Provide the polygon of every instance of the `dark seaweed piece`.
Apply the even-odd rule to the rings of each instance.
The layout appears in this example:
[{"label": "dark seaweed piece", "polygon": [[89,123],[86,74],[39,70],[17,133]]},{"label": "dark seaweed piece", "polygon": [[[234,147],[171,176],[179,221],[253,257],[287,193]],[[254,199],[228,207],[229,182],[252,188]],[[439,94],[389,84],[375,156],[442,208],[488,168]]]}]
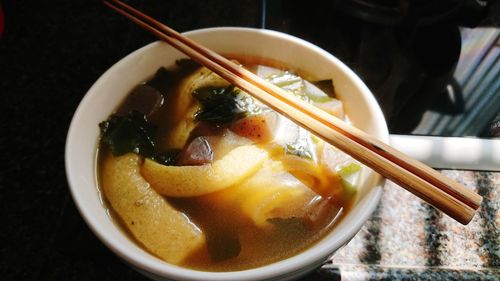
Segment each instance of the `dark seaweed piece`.
[{"label": "dark seaweed piece", "polygon": [[274,218],[270,218],[266,221],[274,225],[278,231],[285,233],[292,234],[298,234],[308,230],[302,218],[295,217],[285,218],[281,218],[278,217]]},{"label": "dark seaweed piece", "polygon": [[191,94],[200,102],[202,106],[201,110],[196,113],[195,118],[199,121],[205,121],[215,123],[226,123],[240,119],[244,117],[248,114],[243,104],[238,101],[239,90],[232,86],[221,88],[208,87],[197,89]]},{"label": "dark seaweed piece", "polygon": [[241,251],[241,246],[239,238],[236,233],[225,233],[227,234],[213,235],[207,234],[207,246],[211,257],[213,261],[219,262],[231,258],[238,256]]},{"label": "dark seaweed piece", "polygon": [[153,78],[146,82],[146,85],[150,86],[157,90],[162,94],[166,94],[165,93],[171,84],[173,80],[173,74],[164,67],[160,67],[155,74]]},{"label": "dark seaweed piece", "polygon": [[334,87],[333,82],[331,79],[327,79],[325,80],[321,80],[313,82],[311,83],[313,84],[329,96],[333,98],[336,98],[335,91]]},{"label": "dark seaweed piece", "polygon": [[145,115],[137,111],[132,111],[124,116],[119,116],[115,114],[111,115],[107,120],[100,123],[99,125],[101,132],[101,142],[108,146],[114,156],[119,156],[131,152],[139,154],[150,158],[154,152],[154,143],[152,137],[154,133],[154,129],[148,121]]},{"label": "dark seaweed piece", "polygon": [[191,70],[195,69],[201,66],[200,64],[191,59],[183,58],[185,59],[180,59],[176,60],[176,65],[182,69]]},{"label": "dark seaweed piece", "polygon": [[159,153],[155,154],[151,159],[161,164],[169,166],[171,165],[175,165],[177,163],[179,155],[181,151],[180,149],[172,149]]}]

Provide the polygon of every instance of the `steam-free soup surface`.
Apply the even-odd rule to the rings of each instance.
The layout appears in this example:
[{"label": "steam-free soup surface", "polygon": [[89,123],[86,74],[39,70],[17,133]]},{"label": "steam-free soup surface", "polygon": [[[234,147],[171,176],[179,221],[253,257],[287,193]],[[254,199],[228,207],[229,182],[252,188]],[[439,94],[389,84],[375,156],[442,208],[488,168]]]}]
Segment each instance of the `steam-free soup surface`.
[{"label": "steam-free soup surface", "polygon": [[[211,271],[231,271],[253,268],[288,258],[310,247],[331,230],[347,211],[356,191],[361,169],[360,165],[352,159],[252,98],[207,69],[187,60],[178,61],[176,68],[166,69],[162,68],[149,80],[135,87],[115,113],[101,123],[101,143],[99,151],[99,163],[100,186],[111,208],[124,228],[140,246],[167,262],[190,268]],[[341,118],[345,118],[342,103],[336,99],[332,80],[307,81],[295,73],[281,68],[254,64],[240,58],[245,67],[297,97]]]}]

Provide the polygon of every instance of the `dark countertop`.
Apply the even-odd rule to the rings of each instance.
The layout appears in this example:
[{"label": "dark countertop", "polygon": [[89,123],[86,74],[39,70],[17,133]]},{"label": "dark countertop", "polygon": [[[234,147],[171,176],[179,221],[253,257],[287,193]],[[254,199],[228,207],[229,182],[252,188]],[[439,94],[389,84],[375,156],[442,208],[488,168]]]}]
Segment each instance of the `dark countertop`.
[{"label": "dark countertop", "polygon": [[[72,116],[79,102],[95,80],[108,68],[125,55],[155,39],[104,7],[99,0],[51,1],[46,3],[20,0],[1,1],[5,15],[5,30],[0,41],[0,96],[1,116],[0,153],[2,157],[0,173],[0,212],[3,224],[0,233],[0,274],[3,280],[146,280],[142,276],[123,263],[92,234],[79,215],[69,194],[64,171],[64,148],[66,133]],[[381,204],[371,219],[352,241],[334,256],[332,263],[326,264],[304,280],[354,280],[381,279],[416,279],[429,280],[442,279],[497,280],[500,275],[500,177],[500,173],[461,171],[443,171],[448,175],[480,193],[485,199],[479,213],[467,228],[454,222],[392,184],[388,184]],[[179,31],[214,26],[238,26],[261,27],[261,1],[196,1],[192,0],[172,1],[151,0],[142,2],[141,7]],[[276,14],[268,20],[270,27],[285,31],[293,28],[273,2],[268,4],[268,12]]]}]

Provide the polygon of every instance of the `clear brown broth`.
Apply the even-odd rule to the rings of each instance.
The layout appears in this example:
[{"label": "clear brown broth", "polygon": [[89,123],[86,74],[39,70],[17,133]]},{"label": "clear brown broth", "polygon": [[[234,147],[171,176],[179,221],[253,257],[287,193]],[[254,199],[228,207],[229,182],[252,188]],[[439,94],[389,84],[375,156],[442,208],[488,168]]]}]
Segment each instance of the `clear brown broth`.
[{"label": "clear brown broth", "polygon": [[[216,240],[224,246],[229,248],[234,247],[231,236],[237,235],[241,244],[241,251],[238,256],[225,260],[214,262],[208,247],[202,247],[187,258],[182,266],[195,269],[209,271],[234,271],[254,268],[288,258],[297,254],[308,248],[325,236],[338,222],[343,217],[348,206],[344,207],[334,206],[323,220],[316,222],[314,226],[304,227],[287,226],[283,227],[270,227],[270,229],[263,229],[256,226],[250,220],[240,213],[214,206],[199,198],[197,199],[170,199],[173,205],[186,214],[198,226],[207,234],[208,240]],[[338,220],[332,221],[338,213]]]},{"label": "clear brown broth", "polygon": [[[199,270],[219,272],[228,271],[235,271],[254,268],[289,258],[307,249],[319,241],[327,234],[343,219],[350,208],[353,202],[332,201],[326,215],[316,222],[305,227],[297,227],[288,225],[278,227],[272,224],[267,228],[258,227],[243,214],[230,209],[226,206],[218,206],[211,204],[210,195],[192,198],[164,198],[181,212],[182,212],[204,232],[209,242],[217,245],[215,250],[206,245],[191,254],[180,266]],[[175,124],[170,121],[171,110],[167,105],[175,103],[176,95],[166,95],[164,105],[149,120],[157,126],[158,133],[156,142],[161,144],[161,140]],[[232,56],[231,56],[251,70],[253,65],[265,65],[281,69],[290,69],[282,64],[272,60],[253,57]],[[126,226],[104,198],[104,203],[110,211],[110,215],[123,231],[135,242],[142,247],[141,242],[136,240]],[[235,246],[235,237],[239,240],[239,255],[221,260],[214,260],[214,251],[231,251]],[[106,148],[99,147],[97,160],[98,166],[98,183],[100,176],[100,164]],[[181,71],[176,74],[176,82],[190,73]],[[176,84],[172,83],[171,90],[175,90]],[[168,149],[163,146],[158,149]]]}]

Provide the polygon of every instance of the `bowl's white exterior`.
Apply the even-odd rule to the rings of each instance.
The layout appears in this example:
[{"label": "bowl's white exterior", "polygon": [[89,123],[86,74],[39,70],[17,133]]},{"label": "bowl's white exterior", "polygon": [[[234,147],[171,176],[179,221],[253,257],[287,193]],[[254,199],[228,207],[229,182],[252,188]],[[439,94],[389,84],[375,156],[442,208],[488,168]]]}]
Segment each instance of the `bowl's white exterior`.
[{"label": "bowl's white exterior", "polygon": [[[114,65],[101,76],[90,89],[80,104],[72,120],[66,143],[66,172],[72,196],[83,218],[100,240],[119,256],[142,273],[157,280],[267,280],[287,280],[296,278],[316,268],[355,235],[376,207],[381,196],[383,181],[377,174],[372,174],[349,214],[333,231],[317,244],[304,252],[291,258],[259,268],[235,272],[206,272],[191,270],[168,264],[145,251],[128,238],[111,219],[103,205],[96,183],[95,164],[96,149],[99,135],[98,124],[107,117],[133,87],[152,75],[161,66],[169,66],[174,64],[175,60],[185,56],[163,42],[154,42],[130,54]],[[349,117],[356,126],[384,141],[388,140],[388,132],[383,115],[374,97],[362,81],[344,64],[327,52],[305,41],[282,33],[266,30],[243,28],[210,28],[184,33],[190,38],[220,53],[227,53],[256,56],[276,60],[313,75],[318,79],[333,79],[336,92],[344,102]]]}]

